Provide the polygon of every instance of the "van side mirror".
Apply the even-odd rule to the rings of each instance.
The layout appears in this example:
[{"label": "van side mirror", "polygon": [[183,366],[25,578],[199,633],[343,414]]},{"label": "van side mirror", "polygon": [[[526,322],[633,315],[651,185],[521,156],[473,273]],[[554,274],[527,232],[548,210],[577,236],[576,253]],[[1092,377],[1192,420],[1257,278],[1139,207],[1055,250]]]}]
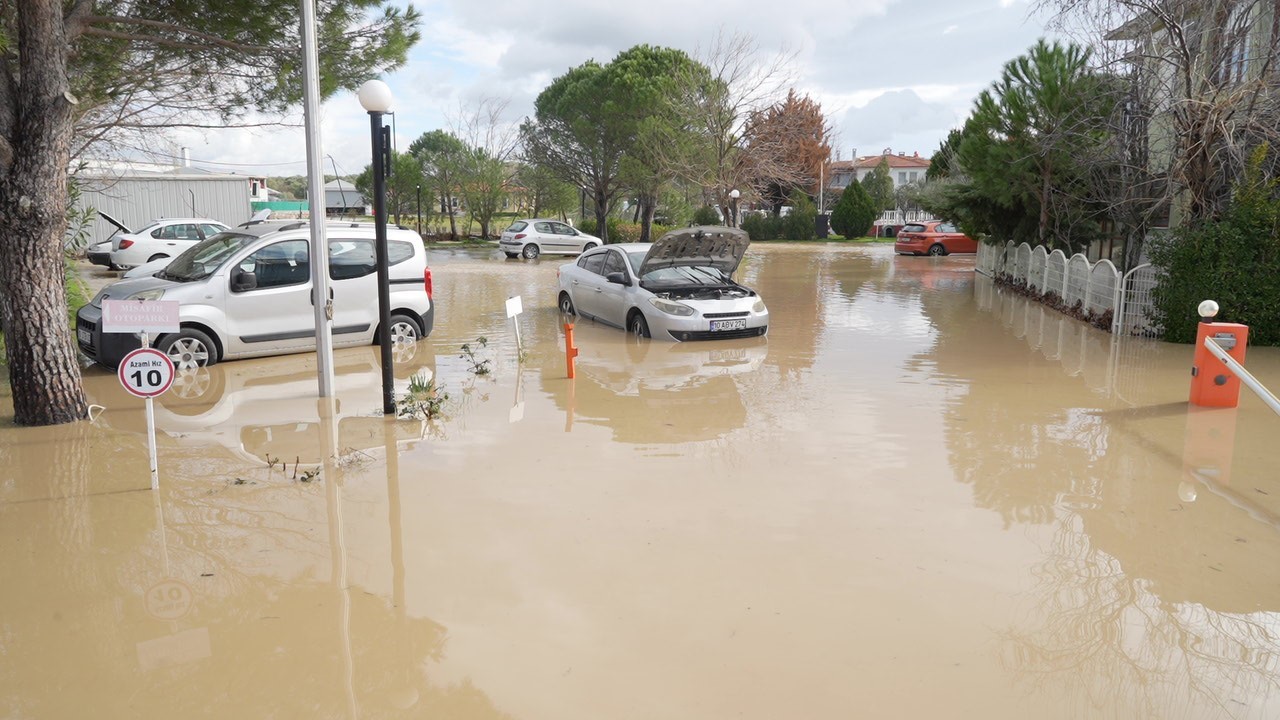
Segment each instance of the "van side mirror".
[{"label": "van side mirror", "polygon": [[626,286],[630,286],[630,282],[624,273],[620,272],[615,272],[607,274],[606,281],[610,283]]},{"label": "van side mirror", "polygon": [[232,291],[239,292],[256,289],[257,285],[256,274],[252,272],[238,271],[233,275],[232,282]]}]

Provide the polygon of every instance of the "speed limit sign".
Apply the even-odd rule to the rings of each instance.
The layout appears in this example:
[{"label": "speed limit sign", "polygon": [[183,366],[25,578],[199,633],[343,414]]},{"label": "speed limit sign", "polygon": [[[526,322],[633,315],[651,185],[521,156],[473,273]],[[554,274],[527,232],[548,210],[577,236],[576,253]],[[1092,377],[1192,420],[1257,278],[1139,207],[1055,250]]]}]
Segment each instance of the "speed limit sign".
[{"label": "speed limit sign", "polygon": [[153,348],[144,347],[131,352],[124,357],[118,368],[118,378],[127,392],[138,397],[149,398],[155,397],[166,392],[173,383],[175,372],[173,363],[166,354]]}]

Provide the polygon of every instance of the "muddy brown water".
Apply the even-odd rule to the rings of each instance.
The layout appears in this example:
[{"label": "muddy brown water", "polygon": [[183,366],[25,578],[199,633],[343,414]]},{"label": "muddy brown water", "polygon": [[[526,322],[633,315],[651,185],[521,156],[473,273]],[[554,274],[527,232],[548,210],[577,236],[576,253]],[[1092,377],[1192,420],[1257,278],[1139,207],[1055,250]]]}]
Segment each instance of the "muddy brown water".
[{"label": "muddy brown water", "polygon": [[[451,395],[446,418],[431,422],[382,419],[376,348],[338,352],[336,413],[322,412],[314,396],[314,355],[232,362],[187,375],[157,403],[161,491],[149,492],[142,407],[105,370],[86,371],[87,393],[103,409],[94,422],[49,429],[13,428],[7,398],[0,401],[0,717],[822,718],[1277,718],[1280,707],[1280,488],[1276,417],[1246,391],[1238,411],[1187,411],[1190,347],[1118,340],[999,289],[972,272],[972,258],[895,258],[887,247],[754,247],[740,275],[769,302],[773,324],[766,342],[632,343],[619,331],[578,323],[578,379],[566,380],[553,260],[509,261],[485,251],[432,251],[440,316],[434,336],[397,356],[397,383],[428,373]],[[1273,387],[1280,386],[1280,351],[1251,348],[1247,365]],[[487,336],[491,376],[472,375],[459,346]],[[524,362],[517,355],[502,304],[522,295]]]}]

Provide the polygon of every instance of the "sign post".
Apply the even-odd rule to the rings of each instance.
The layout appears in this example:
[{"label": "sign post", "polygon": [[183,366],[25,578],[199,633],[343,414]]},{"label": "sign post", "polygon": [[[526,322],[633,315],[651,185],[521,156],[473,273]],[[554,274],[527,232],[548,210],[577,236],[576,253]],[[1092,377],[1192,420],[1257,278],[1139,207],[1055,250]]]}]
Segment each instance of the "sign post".
[{"label": "sign post", "polygon": [[522,345],[519,326],[519,315],[523,312],[522,303],[522,297],[517,295],[506,299],[506,314],[513,322],[517,347],[518,351],[522,351]]},{"label": "sign post", "polygon": [[174,363],[165,353],[150,347],[150,332],[179,332],[179,303],[172,301],[119,301],[107,300],[103,302],[102,330],[108,333],[136,333],[140,335],[142,347],[127,354],[121,361],[117,371],[118,377],[125,390],[135,396],[144,398],[147,427],[151,489],[158,490],[158,469],[153,398],[166,392],[172,385],[175,375]]}]

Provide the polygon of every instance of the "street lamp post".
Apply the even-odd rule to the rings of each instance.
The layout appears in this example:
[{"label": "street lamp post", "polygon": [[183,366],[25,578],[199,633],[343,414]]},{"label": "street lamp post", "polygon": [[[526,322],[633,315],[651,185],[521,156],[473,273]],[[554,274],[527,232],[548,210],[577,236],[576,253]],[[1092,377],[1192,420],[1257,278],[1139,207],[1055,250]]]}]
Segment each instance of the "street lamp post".
[{"label": "street lamp post", "polygon": [[421,201],[421,185],[416,185],[417,217],[417,231],[420,237],[421,235],[422,206]]},{"label": "street lamp post", "polygon": [[388,133],[389,128],[383,124],[383,115],[390,109],[393,99],[390,89],[384,82],[374,79],[363,83],[358,92],[358,99],[370,117],[372,152],[373,208],[375,224],[375,245],[377,272],[379,316],[380,320],[378,336],[382,374],[383,408],[385,414],[395,414],[393,366],[390,322],[389,271],[387,240],[386,193],[386,175],[389,165],[387,156],[390,148]]},{"label": "street lamp post", "polygon": [[740,191],[736,189],[732,189],[729,194],[731,200],[730,207],[730,212],[731,216],[730,223],[730,227],[738,227],[738,200],[741,195]]}]

